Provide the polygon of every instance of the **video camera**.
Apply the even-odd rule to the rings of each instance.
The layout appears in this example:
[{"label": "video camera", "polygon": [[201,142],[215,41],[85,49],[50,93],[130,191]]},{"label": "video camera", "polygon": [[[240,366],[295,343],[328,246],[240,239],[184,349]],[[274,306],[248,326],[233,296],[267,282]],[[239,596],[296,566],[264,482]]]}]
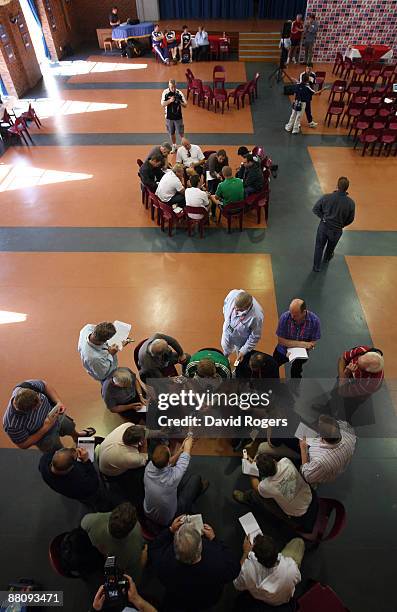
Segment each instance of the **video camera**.
[{"label": "video camera", "polygon": [[111,556],[106,559],[104,567],[104,581],[105,601],[108,606],[121,606],[127,604],[128,582],[121,571],[117,566],[115,556]]}]

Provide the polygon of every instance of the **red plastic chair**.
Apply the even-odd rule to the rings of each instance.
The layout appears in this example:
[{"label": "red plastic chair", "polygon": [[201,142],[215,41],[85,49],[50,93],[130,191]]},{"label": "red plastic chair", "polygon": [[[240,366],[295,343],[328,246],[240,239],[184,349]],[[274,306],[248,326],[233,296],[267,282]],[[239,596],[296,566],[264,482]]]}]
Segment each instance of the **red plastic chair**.
[{"label": "red plastic chair", "polygon": [[242,108],[244,108],[244,104],[245,96],[247,93],[248,83],[243,83],[245,84],[240,84],[233,90],[228,93],[228,99],[233,98],[233,103],[237,106],[237,110],[241,109],[240,108],[240,100],[241,102]]},{"label": "red plastic chair", "polygon": [[49,548],[49,558],[50,564],[55,573],[61,576],[69,578],[81,578],[80,574],[77,572],[73,572],[65,570],[61,562],[61,553],[60,555],[61,544],[64,538],[69,532],[64,532],[55,537],[50,543]]},{"label": "red plastic chair", "polygon": [[391,105],[383,102],[378,108],[378,115],[384,117],[388,117],[391,115],[392,111]]},{"label": "red plastic chair", "polygon": [[219,55],[219,43],[215,41],[209,41],[209,55],[211,60],[214,56],[215,59],[218,59]]},{"label": "red plastic chair", "polygon": [[348,80],[353,69],[353,63],[351,59],[349,58],[345,58],[343,64],[342,71],[340,75],[342,79]]},{"label": "red plastic chair", "polygon": [[317,71],[316,74],[316,82],[318,90],[319,91],[322,89],[326,78],[326,71]]},{"label": "red plastic chair", "polygon": [[367,101],[370,104],[374,104],[378,105],[382,103],[383,99],[383,95],[381,93],[375,92],[371,94],[370,94]]},{"label": "red plastic chair", "polygon": [[351,119],[357,117],[361,115],[364,105],[364,103],[360,103],[350,102],[345,111],[342,117],[340,125],[342,126],[344,121],[345,117],[347,117],[347,121],[346,128],[348,128],[350,123]]},{"label": "red plastic chair", "polygon": [[224,110],[225,104],[226,102],[228,110],[230,108],[229,103],[229,99],[228,92],[224,89],[222,90],[217,88],[214,92],[214,108],[215,114],[221,103],[221,113],[224,114]]},{"label": "red plastic chair", "polygon": [[220,65],[216,65],[213,69],[213,87],[214,91],[218,86],[221,89],[225,89],[226,73],[226,71],[224,67]]},{"label": "red plastic chair", "polygon": [[147,190],[149,204],[150,206],[150,212],[152,221],[154,221],[155,213],[155,211],[157,211],[156,218],[157,225],[160,225],[161,221],[161,214],[160,201],[158,197],[152,192],[149,190]]},{"label": "red plastic chair", "polygon": [[391,130],[397,130],[397,118],[395,115],[391,115],[388,119],[387,128]]},{"label": "red plastic chair", "polygon": [[367,103],[364,107],[362,113],[364,116],[369,117],[375,117],[378,113],[378,109],[379,105],[377,104],[371,104]]},{"label": "red plastic chair", "polygon": [[365,78],[370,82],[376,83],[382,73],[383,65],[378,63],[374,63],[369,65],[366,72],[366,76]]},{"label": "red plastic chair", "polygon": [[374,88],[374,83],[368,82],[369,81],[364,81],[361,88],[361,93],[366,94],[369,96],[373,92]]},{"label": "red plastic chair", "polygon": [[335,80],[333,84],[332,85],[328,99],[328,100],[332,102],[334,101],[337,94],[339,94],[339,101],[342,101],[347,88],[347,81],[345,80]]},{"label": "red plastic chair", "polygon": [[0,121],[0,127],[7,128],[12,127],[10,126],[14,125],[14,121],[11,117],[7,110],[5,109],[3,114],[3,118]]},{"label": "red plastic chair", "polygon": [[29,146],[29,140],[33,143],[32,139],[27,128],[25,120],[20,117],[16,119],[15,124],[8,128],[7,131],[9,134],[16,136],[28,146]]},{"label": "red plastic chair", "polygon": [[352,79],[359,81],[361,81],[361,77],[365,78],[364,77],[363,75],[365,75],[366,67],[365,63],[364,63],[360,61],[353,63],[353,72]]},{"label": "red plastic chair", "polygon": [[185,217],[184,211],[178,212],[180,213],[175,213],[171,205],[167,203],[163,202],[157,198],[158,203],[160,210],[160,223],[161,231],[165,232],[165,223],[168,222],[168,234],[171,238],[174,227],[179,221]]},{"label": "red plastic chair", "polygon": [[261,220],[261,213],[264,208],[265,220],[268,221],[269,200],[270,192],[268,188],[261,192],[247,198],[247,209],[250,211],[255,210],[257,213],[257,223],[260,224]]},{"label": "red plastic chair", "polygon": [[356,80],[352,80],[348,86],[347,85],[346,93],[348,97],[348,102],[350,102],[352,97],[356,95],[360,92],[362,83],[360,81]]},{"label": "red plastic chair", "polygon": [[392,83],[396,72],[396,64],[392,65],[384,65],[380,76],[382,80],[380,85],[384,86]]},{"label": "red plastic chair", "polygon": [[[341,502],[337,500],[329,498],[318,498],[319,506],[317,517],[313,529],[311,533],[307,533],[297,530],[297,533],[304,539],[318,544],[321,542],[333,540],[341,533],[345,526],[347,521],[345,508]],[[335,516],[333,525],[326,536],[325,534],[329,526],[330,519],[334,510]]]},{"label": "red plastic chair", "polygon": [[343,603],[336,594],[329,586],[316,583],[297,600],[297,612],[350,612],[348,608]]},{"label": "red plastic chair", "polygon": [[342,68],[343,70],[343,61],[344,63],[343,55],[339,52],[337,52],[332,70],[332,74],[338,75],[338,73]]},{"label": "red plastic chair", "polygon": [[239,231],[242,232],[243,228],[243,217],[247,207],[246,200],[241,201],[232,203],[219,207],[219,213],[218,222],[219,224],[223,215],[227,220],[228,229],[228,233],[231,233],[231,225],[232,219],[237,217],[239,221]]},{"label": "red plastic chair", "polygon": [[[379,139],[379,145],[378,156],[381,156],[382,149],[387,157],[391,154],[392,147],[397,141],[397,130],[384,129],[381,133]],[[396,150],[397,153],[397,147]]]},{"label": "red plastic chair", "polygon": [[363,143],[362,156],[364,156],[368,148],[371,147],[371,155],[373,157],[376,144],[379,142],[381,131],[372,128],[368,128],[362,132],[358,139],[354,145],[354,150],[358,142]]},{"label": "red plastic chair", "polygon": [[[202,207],[187,206],[187,204],[184,210],[186,215],[187,229],[188,234],[189,238],[192,234],[192,231],[195,225],[197,225],[200,233],[200,238],[204,238],[204,227],[209,224],[209,212]],[[198,214],[202,215],[202,219],[194,219],[189,217],[189,213],[192,214]]]},{"label": "red plastic chair", "polygon": [[343,101],[332,101],[330,104],[325,117],[324,122],[326,125],[327,121],[327,117],[328,119],[328,127],[330,126],[330,122],[333,115],[337,117],[336,123],[336,127],[338,127],[341,117],[344,111],[345,105]]},{"label": "red plastic chair", "polygon": [[195,79],[194,75],[190,69],[187,69],[185,74],[187,81],[187,94],[186,96],[188,100],[190,92],[194,93],[197,90],[199,79]]},{"label": "red plastic chair", "polygon": [[387,117],[383,117],[378,115],[373,118],[372,124],[372,128],[382,130],[386,128],[387,124]]},{"label": "red plastic chair", "polygon": [[368,99],[368,95],[367,93],[363,93],[360,87],[360,91],[352,96],[351,101],[350,99],[351,102],[360,103],[366,103],[367,99]]},{"label": "red plastic chair", "polygon": [[373,120],[369,118],[362,115],[361,115],[354,120],[350,128],[349,133],[349,137],[351,133],[354,129],[354,135],[353,137],[355,142],[357,141],[358,137],[358,133],[360,130],[363,131],[371,127],[372,121]]},{"label": "red plastic chair", "polygon": [[32,121],[36,124],[38,128],[41,128],[41,122],[30,102],[28,109],[28,111],[26,111],[20,116],[26,121]]}]

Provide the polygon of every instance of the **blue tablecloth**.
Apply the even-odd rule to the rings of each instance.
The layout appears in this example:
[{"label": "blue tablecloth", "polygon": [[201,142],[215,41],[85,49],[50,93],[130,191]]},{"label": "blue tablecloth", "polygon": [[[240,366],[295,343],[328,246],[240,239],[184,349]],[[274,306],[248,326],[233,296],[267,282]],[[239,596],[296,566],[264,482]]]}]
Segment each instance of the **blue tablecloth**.
[{"label": "blue tablecloth", "polygon": [[112,31],[112,39],[117,40],[123,40],[131,37],[135,37],[150,36],[154,28],[154,24],[151,22],[143,22],[136,25],[122,25],[115,27]]}]

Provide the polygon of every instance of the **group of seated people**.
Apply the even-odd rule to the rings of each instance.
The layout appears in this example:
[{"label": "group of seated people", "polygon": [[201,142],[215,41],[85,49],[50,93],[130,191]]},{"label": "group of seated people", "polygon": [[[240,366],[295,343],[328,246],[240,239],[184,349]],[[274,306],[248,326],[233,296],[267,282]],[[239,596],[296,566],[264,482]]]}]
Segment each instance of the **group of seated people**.
[{"label": "group of seated people", "polygon": [[178,60],[178,51],[179,53],[179,62],[190,63],[194,60],[200,61],[208,59],[209,55],[209,43],[208,34],[203,26],[199,26],[198,31],[194,36],[190,33],[187,25],[182,26],[182,31],[179,37],[180,40],[178,45],[177,35],[174,29],[167,27],[163,33],[160,28],[159,24],[156,24],[152,33],[151,38],[153,51],[155,52],[162,62],[168,65],[172,62],[177,64]]},{"label": "group of seated people", "polygon": [[[135,583],[140,581],[148,562],[166,592],[159,609],[174,612],[207,610],[218,603],[226,583],[233,582],[235,589],[244,592],[235,610],[248,611],[259,601],[275,606],[289,602],[301,577],[299,568],[306,548],[300,534],[312,531],[318,510],[317,488],[323,483],[333,481],[348,467],[355,450],[356,437],[351,425],[336,415],[320,414],[316,428],[318,437],[308,439],[288,438],[280,440],[270,427],[265,438],[253,440],[245,447],[249,461],[256,466],[258,477],[251,477],[251,486],[247,491],[234,490],[234,500],[251,508],[255,513],[281,521],[297,534],[281,551],[273,538],[264,533],[244,540],[241,559],[217,537],[212,527],[193,514],[195,501],[205,493],[211,483],[190,468],[194,437],[190,431],[181,443],[165,432],[149,430],[145,425],[145,408],[152,399],[147,380],[171,378],[176,384],[188,380],[214,384],[234,376],[249,379],[278,377],[277,346],[273,357],[256,350],[255,344],[261,336],[253,322],[256,317],[261,328],[264,314],[255,298],[242,290],[233,290],[225,299],[222,349],[204,348],[190,356],[175,338],[158,332],[139,344],[134,354],[140,378],[129,368],[118,365],[119,346],[110,342],[117,329],[112,323],[87,324],[80,332],[78,347],[83,367],[89,375],[101,384],[101,395],[108,409],[128,419],[103,438],[96,438],[95,459],[91,460],[86,449],[79,447],[78,437],[95,436],[95,428],[77,430],[56,390],[43,380],[24,381],[15,387],[4,417],[4,427],[11,440],[22,449],[35,445],[43,452],[38,467],[44,482],[57,493],[80,502],[90,509],[76,530],[87,546],[79,556],[82,573],[106,557],[115,556],[120,567],[127,573],[129,602],[134,610],[156,611],[159,602],[148,603],[136,590]],[[383,380],[383,359],[378,349],[357,347],[342,354],[338,366],[340,379],[357,379],[365,395],[374,392]],[[313,331],[313,313],[308,311],[304,302],[296,299],[281,317],[277,331],[278,341],[289,347],[288,330],[294,321],[305,326],[311,320],[311,338],[320,338]],[[246,318],[251,312],[251,322],[245,333],[229,329],[228,305]],[[240,342],[236,371],[232,371],[227,342],[238,337]],[[102,586],[93,603],[93,611],[107,607]],[[67,435],[73,438],[75,447],[63,447],[61,437]],[[377,385],[365,388],[365,380],[372,381]],[[132,343],[127,337],[124,347]],[[194,603],[186,608],[186,600]]]},{"label": "group of seated people", "polygon": [[[192,207],[199,207],[211,212],[211,216],[215,219],[217,207],[239,202],[252,195],[260,193],[267,189],[268,181],[262,168],[262,160],[250,152],[246,146],[239,147],[238,154],[243,159],[234,176],[229,164],[227,152],[223,149],[210,153],[207,159],[199,146],[191,143],[187,138],[182,138],[181,144],[176,153],[176,163],[170,162],[169,157],[172,151],[171,145],[167,142],[153,148],[139,170],[139,174],[142,184],[158,197],[162,201],[171,205],[176,213],[181,212],[186,205]],[[197,213],[187,213],[190,218],[199,219],[204,216]]]}]

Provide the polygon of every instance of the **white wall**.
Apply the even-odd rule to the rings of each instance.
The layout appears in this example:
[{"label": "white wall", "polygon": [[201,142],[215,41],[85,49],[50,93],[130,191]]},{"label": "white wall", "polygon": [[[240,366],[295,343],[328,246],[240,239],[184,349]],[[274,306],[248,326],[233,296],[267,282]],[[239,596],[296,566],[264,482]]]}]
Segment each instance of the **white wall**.
[{"label": "white wall", "polygon": [[151,21],[155,22],[159,21],[160,17],[159,4],[158,0],[136,0],[137,9],[138,17],[141,21]]}]

